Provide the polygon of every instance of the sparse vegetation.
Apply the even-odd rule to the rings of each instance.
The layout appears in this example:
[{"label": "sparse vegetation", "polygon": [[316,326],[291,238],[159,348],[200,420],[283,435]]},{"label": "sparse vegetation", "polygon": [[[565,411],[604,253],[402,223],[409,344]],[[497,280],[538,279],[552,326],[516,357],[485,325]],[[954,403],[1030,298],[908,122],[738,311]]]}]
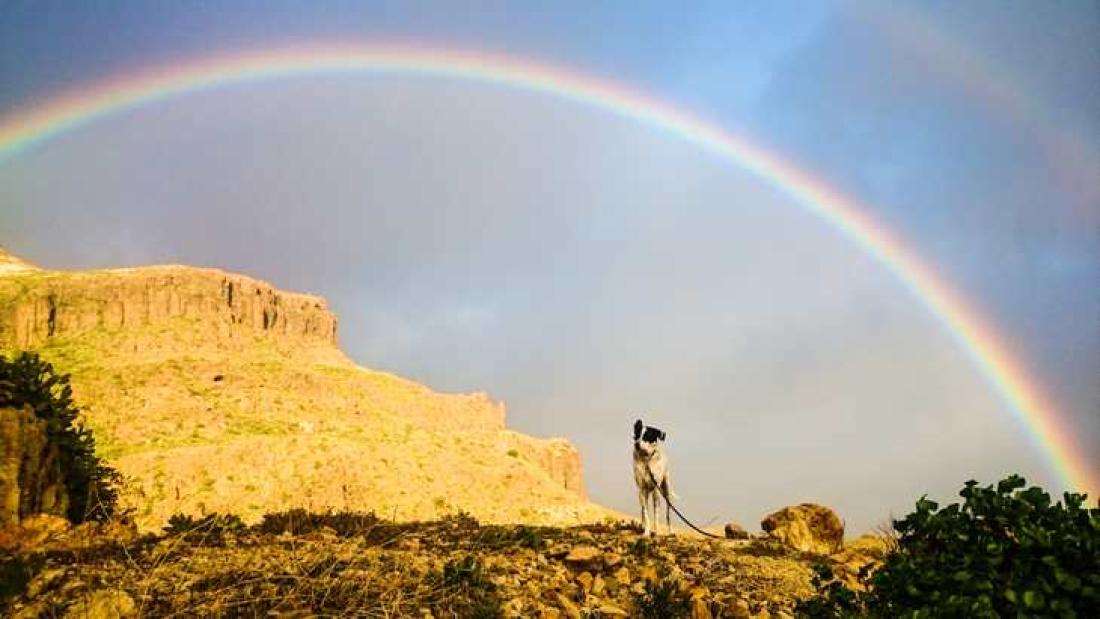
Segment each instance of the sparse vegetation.
[{"label": "sparse vegetation", "polygon": [[[397,522],[354,512],[314,513],[298,509],[266,515],[260,523],[246,527],[235,515],[177,516],[161,534],[115,540],[104,534],[76,545],[65,537],[27,558],[0,567],[12,576],[10,598],[0,614],[55,616],[76,612],[79,603],[104,591],[132,603],[139,616],[260,616],[286,614],[338,616],[422,616],[427,608],[437,617],[535,617],[544,612],[566,616],[689,617],[694,607],[705,606],[716,616],[739,616],[734,609],[752,613],[790,611],[797,600],[810,593],[808,567],[800,555],[757,558],[726,542],[674,536],[647,540],[647,552],[636,557],[627,550],[637,537],[632,528],[621,523],[563,528],[481,524],[466,513],[427,522]],[[579,547],[590,549],[578,561],[570,557]]]},{"label": "sparse vegetation", "polygon": [[875,573],[863,572],[861,591],[847,587],[826,565],[819,568],[815,579],[818,595],[799,606],[801,612],[812,617],[868,616],[875,617],[965,617],[1036,616],[1085,617],[1100,607],[1100,507],[1087,508],[1085,494],[1064,493],[1062,502],[1052,502],[1050,495],[1037,486],[1027,488],[1024,478],[1014,475],[985,488],[970,480],[959,494],[965,500],[942,508],[933,501],[921,497],[914,512],[895,522],[898,546]]},{"label": "sparse vegetation", "polygon": [[639,598],[637,604],[637,616],[643,619],[661,619],[684,618],[691,616],[691,600],[689,594],[683,590],[678,581],[666,575],[657,579],[646,582],[643,594]]}]

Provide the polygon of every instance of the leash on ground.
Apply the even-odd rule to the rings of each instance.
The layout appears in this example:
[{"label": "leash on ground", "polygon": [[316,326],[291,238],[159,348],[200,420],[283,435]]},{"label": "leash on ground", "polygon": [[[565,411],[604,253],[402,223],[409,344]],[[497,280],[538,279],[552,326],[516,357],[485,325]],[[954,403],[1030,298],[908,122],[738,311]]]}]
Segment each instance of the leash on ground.
[{"label": "leash on ground", "polygon": [[[657,483],[656,479],[647,463],[645,467],[651,481],[665,499],[666,503],[686,525],[695,531],[705,536],[718,539],[723,539],[725,537],[710,533],[701,529],[688,520],[672,502],[667,493],[665,487]],[[656,518],[656,512],[653,517]]]}]

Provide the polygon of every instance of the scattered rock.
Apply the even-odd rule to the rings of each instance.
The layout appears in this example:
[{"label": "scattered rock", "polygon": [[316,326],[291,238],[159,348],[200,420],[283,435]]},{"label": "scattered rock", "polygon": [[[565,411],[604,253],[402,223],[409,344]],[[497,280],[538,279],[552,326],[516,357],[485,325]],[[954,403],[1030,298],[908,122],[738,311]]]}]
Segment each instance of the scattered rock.
[{"label": "scattered rock", "polygon": [[559,607],[566,617],[573,619],[581,619],[582,615],[579,607],[571,600],[562,594],[557,592],[556,599]]},{"label": "scattered rock", "polygon": [[827,507],[809,503],[804,503],[796,506],[786,507],[769,515],[762,520],[761,527],[769,536],[796,550],[824,555],[833,554],[843,545],[844,526],[837,514]]},{"label": "scattered rock", "polygon": [[126,592],[118,590],[101,590],[92,591],[86,598],[79,601],[66,611],[65,616],[84,619],[120,619],[137,616],[137,605]]},{"label": "scattered rock", "polygon": [[576,579],[578,584],[585,593],[587,593],[592,589],[593,585],[594,579],[591,573],[586,571],[579,574]]},{"label": "scattered rock", "polygon": [[629,616],[627,612],[619,607],[609,603],[605,603],[600,605],[597,609],[601,616],[610,616],[625,617]]},{"label": "scattered rock", "polygon": [[602,555],[598,548],[588,545],[579,545],[572,548],[565,557],[564,561],[574,567],[580,567],[589,565],[598,559]]},{"label": "scattered rock", "polygon": [[67,570],[60,568],[47,568],[38,574],[27,584],[26,595],[29,600],[37,597],[47,590],[65,574]]},{"label": "scattered rock", "polygon": [[61,535],[70,529],[71,525],[65,518],[47,514],[36,514],[23,519],[20,523],[8,526],[0,530],[0,550],[6,550],[14,552],[30,550],[41,546],[48,541]]}]

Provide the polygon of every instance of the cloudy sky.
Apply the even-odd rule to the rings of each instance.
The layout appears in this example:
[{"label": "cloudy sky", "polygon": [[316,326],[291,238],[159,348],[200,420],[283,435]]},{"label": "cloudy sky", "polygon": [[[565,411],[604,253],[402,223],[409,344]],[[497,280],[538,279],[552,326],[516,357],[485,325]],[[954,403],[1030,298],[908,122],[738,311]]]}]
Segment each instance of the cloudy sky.
[{"label": "cloudy sky", "polygon": [[[341,344],[358,361],[452,391],[484,390],[508,403],[510,426],[533,434],[568,436],[582,449],[591,496],[618,509],[635,509],[629,470],[630,425],[638,415],[667,430],[676,486],[688,513],[703,521],[733,518],[752,524],[774,507],[809,499],[837,507],[853,529],[868,529],[907,511],[920,493],[949,498],[968,477],[990,482],[1013,471],[1060,491],[1048,460],[959,345],[899,279],[832,228],[761,179],[678,138],[603,110],[515,88],[433,76],[330,74],[239,83],[163,101],[97,120],[0,163],[0,244],[45,267],[66,268],[173,262],[223,267],[326,296],[341,317]],[[0,1],[0,122],[79,86],[192,58],[323,42],[400,42],[534,59],[621,84],[741,134],[862,203],[871,216],[915,247],[925,262],[978,310],[1051,400],[1093,464],[1100,461],[1100,85],[1100,9],[1094,2],[698,3],[689,12],[646,3],[544,3],[28,2]]]}]

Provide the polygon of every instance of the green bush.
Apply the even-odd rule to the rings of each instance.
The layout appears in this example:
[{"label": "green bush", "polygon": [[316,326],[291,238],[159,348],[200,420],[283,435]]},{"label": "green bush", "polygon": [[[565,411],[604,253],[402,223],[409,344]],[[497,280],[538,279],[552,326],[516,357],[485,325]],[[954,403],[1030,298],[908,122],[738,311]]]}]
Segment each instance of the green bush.
[{"label": "green bush", "polygon": [[868,593],[854,593],[823,573],[818,574],[819,596],[802,604],[798,610],[808,616],[831,617],[859,615],[889,617],[976,617],[1025,616],[1086,617],[1100,608],[1100,507],[1086,508],[1084,494],[1064,493],[1062,502],[1052,502],[1049,494],[1037,487],[1027,488],[1024,478],[1014,475],[994,485],[983,487],[970,480],[959,494],[965,501],[940,509],[938,504],[922,496],[914,512],[893,524],[898,534],[898,548],[871,577],[865,577]]},{"label": "green bush", "polygon": [[689,594],[681,588],[679,582],[665,575],[659,579],[646,582],[644,591],[636,600],[636,616],[643,619],[667,619],[691,617],[691,599]]},{"label": "green bush", "polygon": [[247,531],[247,527],[238,515],[211,513],[196,519],[189,515],[177,513],[170,517],[168,524],[163,530],[166,535],[177,536],[199,545],[216,546],[224,546],[226,534],[238,534]]},{"label": "green bush", "polygon": [[463,601],[454,603],[454,610],[461,610],[461,615],[477,619],[495,619],[502,616],[501,601],[497,592],[497,587],[489,578],[482,563],[476,557],[468,555],[459,559],[452,559],[444,565],[442,573],[442,585]]},{"label": "green bush", "polygon": [[24,352],[10,359],[0,353],[0,407],[20,408],[28,405],[37,417],[47,422],[47,440],[58,447],[61,469],[69,501],[67,516],[70,521],[105,520],[116,513],[118,502],[118,493],[122,479],[117,471],[103,463],[95,454],[95,441],[91,431],[77,421],[79,411],[72,402],[72,394],[68,375],[56,373],[50,364],[40,359],[37,354]]}]

